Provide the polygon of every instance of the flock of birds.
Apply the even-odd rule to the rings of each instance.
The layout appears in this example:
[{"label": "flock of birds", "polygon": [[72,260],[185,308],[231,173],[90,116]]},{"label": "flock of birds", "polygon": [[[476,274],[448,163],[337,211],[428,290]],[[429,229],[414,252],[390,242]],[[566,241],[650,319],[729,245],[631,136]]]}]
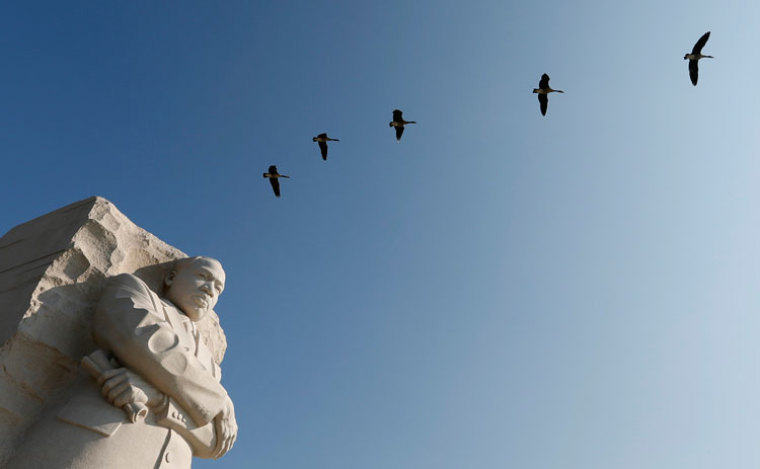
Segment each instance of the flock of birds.
[{"label": "flock of birds", "polygon": [[[392,121],[389,124],[390,127],[394,127],[397,141],[400,141],[404,131],[405,125],[412,124],[416,124],[416,121],[404,121],[402,110],[394,109]],[[279,178],[290,178],[286,175],[279,174],[276,165],[270,165],[267,172],[263,173],[263,177],[269,179],[275,196],[280,197],[280,189]],[[339,141],[339,139],[330,138],[326,133],[322,133],[312,138],[312,142],[317,142],[321,153],[322,159],[326,161],[328,149],[327,141]]]},{"label": "flock of birds", "polygon": [[[689,60],[688,66],[690,79],[693,85],[696,86],[698,79],[698,63],[701,58],[714,58],[709,55],[703,55],[701,51],[710,37],[710,30],[702,35],[693,47],[691,53],[684,54],[684,60]],[[564,91],[552,89],[549,85],[550,77],[545,72],[541,77],[538,87],[533,89],[533,93],[537,94],[540,107],[541,114],[545,116],[548,108],[548,95],[553,92],[564,93]],[[395,128],[396,140],[400,141],[406,125],[411,124],[416,124],[416,121],[405,121],[401,110],[395,109],[389,126]],[[276,165],[270,165],[267,172],[263,173],[263,177],[269,179],[271,185],[275,196],[280,197],[280,189],[279,178],[290,178],[287,175],[279,174]],[[322,159],[326,161],[328,149],[327,142],[340,140],[331,138],[324,132],[311,139],[319,145]]]}]

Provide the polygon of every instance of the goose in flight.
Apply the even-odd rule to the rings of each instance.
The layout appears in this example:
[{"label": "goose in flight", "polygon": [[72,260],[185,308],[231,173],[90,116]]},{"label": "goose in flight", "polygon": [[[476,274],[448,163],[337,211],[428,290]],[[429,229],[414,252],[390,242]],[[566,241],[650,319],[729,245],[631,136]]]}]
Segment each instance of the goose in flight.
[{"label": "goose in flight", "polygon": [[327,159],[327,153],[328,149],[327,142],[330,141],[338,141],[340,140],[328,137],[326,133],[322,133],[317,136],[313,138],[313,142],[317,142],[321,152],[322,159],[326,161]]},{"label": "goose in flight", "polygon": [[703,58],[714,58],[709,55],[702,55],[701,51],[709,38],[710,34],[710,30],[703,35],[700,38],[695,44],[691,53],[685,54],[684,58],[689,60],[688,68],[692,84],[696,87],[698,79],[698,61]]},{"label": "goose in flight", "polygon": [[400,140],[404,131],[404,126],[408,124],[416,124],[416,121],[404,121],[401,110],[395,109],[393,112],[393,120],[389,124],[390,127],[395,127],[396,137],[397,141],[401,141]]},{"label": "goose in flight", "polygon": [[279,174],[275,165],[270,165],[267,173],[263,173],[263,178],[268,178],[270,182],[275,195],[275,196],[280,197],[280,187],[278,178],[289,178],[289,176]]},{"label": "goose in flight", "polygon": [[539,88],[534,88],[533,93],[538,93],[538,99],[540,104],[540,108],[541,114],[545,116],[546,114],[548,103],[548,94],[552,92],[564,93],[564,91],[551,89],[549,86],[549,82],[550,78],[545,72],[541,78],[539,84]]}]

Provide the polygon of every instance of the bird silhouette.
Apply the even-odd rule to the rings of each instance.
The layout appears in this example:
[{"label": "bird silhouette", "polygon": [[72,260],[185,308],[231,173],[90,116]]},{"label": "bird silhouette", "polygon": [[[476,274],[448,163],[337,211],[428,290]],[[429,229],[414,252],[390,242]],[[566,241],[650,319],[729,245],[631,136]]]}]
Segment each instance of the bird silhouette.
[{"label": "bird silhouette", "polygon": [[329,141],[338,141],[340,140],[328,137],[326,133],[322,133],[317,136],[313,138],[313,142],[317,142],[321,152],[322,159],[326,161],[327,157],[328,148],[327,143]]},{"label": "bird silhouette", "polygon": [[400,140],[404,131],[404,126],[408,124],[416,124],[416,121],[405,121],[403,118],[402,111],[397,109],[393,110],[393,120],[389,124],[390,127],[395,127],[397,141],[401,141]]},{"label": "bird silhouette", "polygon": [[689,63],[688,65],[690,78],[693,85],[696,86],[698,79],[698,61],[703,58],[714,58],[709,55],[702,55],[701,50],[705,45],[710,36],[710,30],[700,37],[693,47],[692,52],[685,54],[684,59],[688,59]]},{"label": "bird silhouette", "polygon": [[270,165],[267,172],[263,173],[263,178],[268,178],[271,184],[273,190],[276,197],[280,197],[280,191],[279,178],[289,178],[289,176],[279,174],[275,165]]},{"label": "bird silhouette", "polygon": [[549,87],[549,82],[550,78],[548,74],[544,73],[541,78],[539,84],[539,88],[534,88],[533,93],[538,93],[538,100],[540,104],[540,108],[541,114],[545,116],[547,111],[548,103],[548,94],[552,92],[565,93],[561,90],[555,90]]}]

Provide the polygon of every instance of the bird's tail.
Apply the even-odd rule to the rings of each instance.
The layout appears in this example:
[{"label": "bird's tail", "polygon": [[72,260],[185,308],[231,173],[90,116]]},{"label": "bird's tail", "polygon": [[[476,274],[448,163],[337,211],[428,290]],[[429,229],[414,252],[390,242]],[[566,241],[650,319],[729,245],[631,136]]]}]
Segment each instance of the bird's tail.
[{"label": "bird's tail", "polygon": [[533,93],[539,93],[540,90],[538,89],[533,89]]}]

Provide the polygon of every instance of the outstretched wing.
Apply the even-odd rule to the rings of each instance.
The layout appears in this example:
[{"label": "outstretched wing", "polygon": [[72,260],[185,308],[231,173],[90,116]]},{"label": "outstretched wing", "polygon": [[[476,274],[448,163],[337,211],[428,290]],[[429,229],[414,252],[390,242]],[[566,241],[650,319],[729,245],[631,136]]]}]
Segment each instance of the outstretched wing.
[{"label": "outstretched wing", "polygon": [[396,108],[393,112],[393,121],[396,122],[403,122],[402,111],[397,109]]},{"label": "outstretched wing", "polygon": [[546,115],[548,103],[548,96],[545,94],[538,94],[538,98],[540,105],[540,110],[542,115]]},{"label": "outstretched wing", "polygon": [[402,126],[399,126],[395,127],[397,141],[401,141],[400,140],[404,131],[404,127]]},{"label": "outstretched wing", "polygon": [[710,34],[709,30],[697,41],[692,50],[692,54],[696,55],[699,54],[709,38]]},{"label": "outstretched wing", "polygon": [[323,141],[319,141],[318,143],[321,153],[322,158],[323,160],[327,160],[327,152],[328,150],[327,143]]},{"label": "outstretched wing", "polygon": [[277,177],[270,177],[269,179],[273,190],[275,195],[275,196],[280,197],[280,187],[279,182]]},{"label": "outstretched wing", "polygon": [[689,60],[689,66],[688,64],[690,78],[693,85],[695,86],[697,85],[698,77],[698,60]]},{"label": "outstretched wing", "polygon": [[549,76],[545,73],[544,73],[541,78],[539,84],[539,89],[545,89],[549,87],[549,80],[550,80]]}]

